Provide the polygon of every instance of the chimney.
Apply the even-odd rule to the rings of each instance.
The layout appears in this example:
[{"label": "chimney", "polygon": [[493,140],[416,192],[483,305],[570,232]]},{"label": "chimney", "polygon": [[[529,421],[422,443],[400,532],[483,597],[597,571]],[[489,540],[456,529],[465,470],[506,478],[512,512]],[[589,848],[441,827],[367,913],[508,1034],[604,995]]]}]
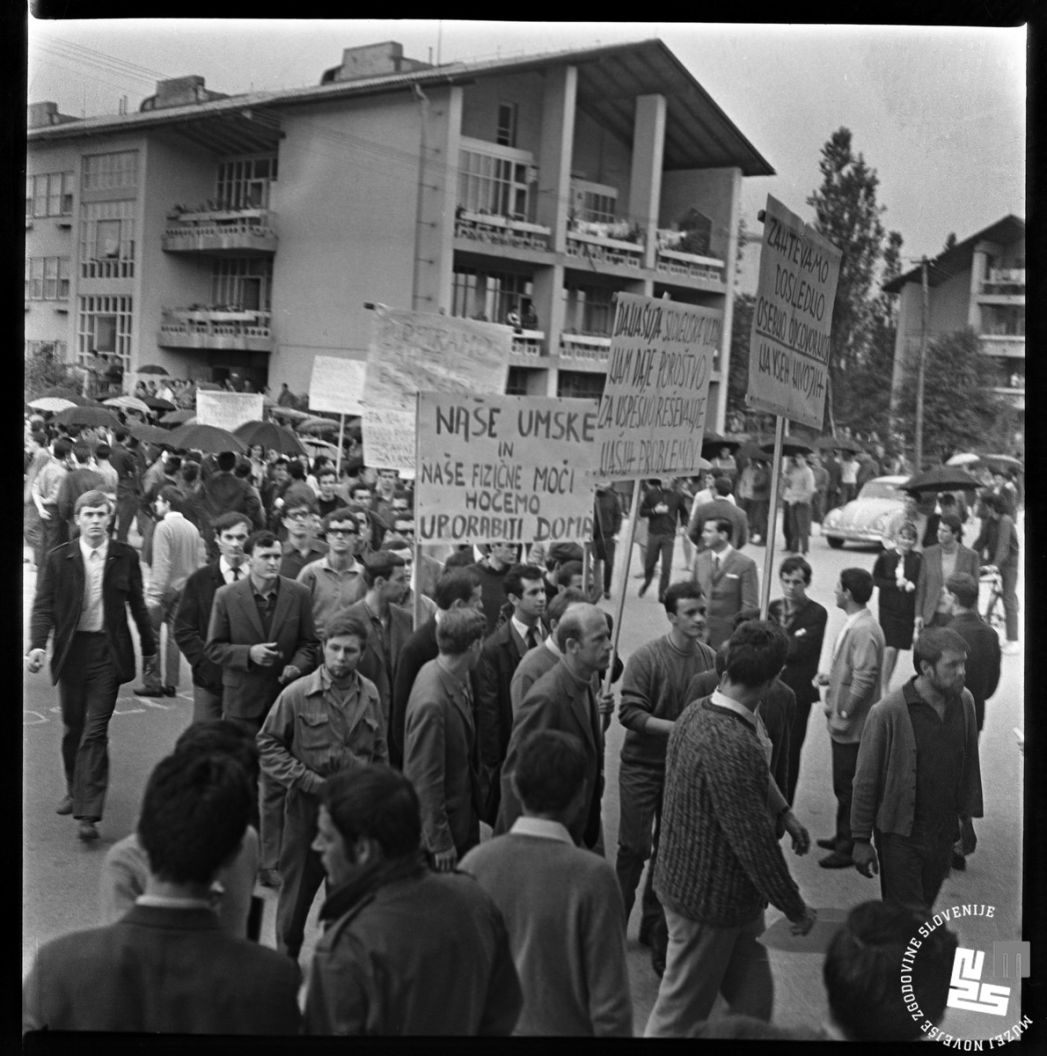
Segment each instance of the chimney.
[{"label": "chimney", "polygon": [[37,103],[32,103],[27,106],[27,125],[28,129],[38,128],[58,124],[60,120],[57,104],[51,100]]},{"label": "chimney", "polygon": [[372,77],[431,68],[431,64],[422,62],[404,57],[402,44],[390,41],[377,44],[367,45],[344,49],[341,67],[332,68],[324,72],[321,83],[343,82],[368,77]]},{"label": "chimney", "polygon": [[216,99],[228,98],[227,94],[206,90],[204,77],[196,74],[158,81],[155,94],[144,100],[140,106],[142,111],[184,106]]}]

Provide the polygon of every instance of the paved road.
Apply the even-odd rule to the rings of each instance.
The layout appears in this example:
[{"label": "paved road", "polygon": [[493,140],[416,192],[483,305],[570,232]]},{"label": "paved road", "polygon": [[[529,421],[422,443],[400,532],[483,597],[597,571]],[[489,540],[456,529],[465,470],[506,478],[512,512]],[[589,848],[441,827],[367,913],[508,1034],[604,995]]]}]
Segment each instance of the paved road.
[{"label": "paved road", "polygon": [[[52,811],[63,790],[59,751],[61,724],[55,693],[44,673],[24,677],[23,716],[24,793],[23,870],[23,968],[27,967],[39,941],[97,923],[97,888],[100,864],[106,849],[133,828],[138,800],[152,766],[166,754],[191,717],[188,670],[184,665],[180,695],[157,701],[133,697],[130,682],[122,690],[110,729],[111,781],[101,840],[90,846],[77,841],[73,821]],[[994,939],[1018,939],[1021,919],[1022,760],[1011,729],[1023,726],[1023,654],[1005,658],[1000,688],[988,706],[981,747],[986,816],[977,826],[979,845],[965,872],[951,875],[945,882],[937,907],[974,902],[995,905],[995,934],[986,934],[986,922],[962,919],[955,930],[970,944],[984,948]],[[878,885],[851,870],[827,871],[817,866],[817,852],[801,858],[786,850],[786,858],[807,900],[819,910],[819,922],[809,936],[799,940],[789,936],[788,923],[774,907],[768,909],[766,936],[776,984],[775,1022],[782,1026],[815,1026],[826,1018],[821,975],[822,954],[833,929],[854,903],[879,896]],[[818,710],[814,708],[803,754],[795,811],[814,837],[831,834],[834,818],[827,735]],[[876,554],[868,550],[832,550],[816,536],[809,557],[815,572],[811,595],[830,610],[826,651],[845,617],[833,607],[832,588],[842,567],[871,567]],[[623,656],[668,628],[653,591],[638,599],[635,558],[630,572],[620,648]],[[637,1031],[641,1033],[658,988],[646,951],[636,940],[639,906],[629,923],[629,960]],[[608,731],[604,819],[608,858],[614,860],[618,819],[617,771],[623,729],[615,720]],[[942,1027],[967,1038],[988,1037],[1001,1027],[1000,1017],[950,1011]],[[267,900],[262,941],[273,946],[274,893],[259,888]],[[911,654],[902,654],[891,686],[897,686],[910,675]],[[27,571],[22,592],[28,613],[36,574]],[[764,548],[750,546],[749,552],[763,570]],[[684,575],[683,556],[677,545],[675,579]],[[316,929],[300,959],[308,966]],[[1007,1024],[1021,1017],[1010,1013]]]}]

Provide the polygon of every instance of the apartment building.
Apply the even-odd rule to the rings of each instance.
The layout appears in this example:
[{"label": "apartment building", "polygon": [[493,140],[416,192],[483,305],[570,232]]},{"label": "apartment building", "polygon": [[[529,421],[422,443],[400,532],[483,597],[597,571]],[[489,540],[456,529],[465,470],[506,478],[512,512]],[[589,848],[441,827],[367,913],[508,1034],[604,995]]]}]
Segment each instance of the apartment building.
[{"label": "apartment building", "polygon": [[[996,375],[993,390],[1014,408],[1018,432],[1024,437],[1025,391],[1025,313],[1026,285],[1024,220],[1011,214],[927,261],[927,340],[968,328],[978,336],[981,352],[992,359]],[[919,266],[884,285],[887,292],[900,294],[898,323],[892,379],[892,405],[896,400],[908,368],[917,361],[923,329],[923,266]]]},{"label": "apartment building", "polygon": [[46,101],[29,106],[26,208],[26,343],[58,342],[69,360],[87,366],[98,353],[118,359],[127,371],[155,362],[177,376],[221,381],[232,374],[260,385],[306,390],[316,354],[366,358],[373,303],[486,320],[512,328],[509,393],[597,397],[603,388],[616,292],[627,291],[723,309],[726,321],[710,392],[710,428],[723,429],[741,180],[774,171],[664,43],[653,41],[435,67],[406,57],[396,42],[346,48],[341,64],[323,72],[313,87],[228,96],[208,89],[199,75],[162,81],[135,113],[72,119]]}]

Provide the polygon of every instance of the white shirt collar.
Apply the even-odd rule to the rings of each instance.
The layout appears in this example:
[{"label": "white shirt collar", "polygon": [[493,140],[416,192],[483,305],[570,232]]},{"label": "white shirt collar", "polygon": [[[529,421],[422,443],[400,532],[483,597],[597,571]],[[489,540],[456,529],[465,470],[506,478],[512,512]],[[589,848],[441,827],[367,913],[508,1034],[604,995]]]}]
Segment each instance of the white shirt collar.
[{"label": "white shirt collar", "polygon": [[710,702],[714,705],[734,712],[740,715],[755,728],[757,724],[755,713],[737,701],[731,698],[718,689],[715,689],[711,695]]},{"label": "white shirt collar", "polygon": [[521,816],[511,826],[510,833],[548,839],[557,840],[573,845],[574,842],[565,826],[560,822],[549,819]]},{"label": "white shirt collar", "polygon": [[[532,630],[520,621],[514,615],[509,619],[513,628],[527,646],[528,633]],[[541,640],[541,632],[536,626],[534,629],[539,641]]]},{"label": "white shirt collar", "polygon": [[95,549],[103,560],[107,557],[108,541],[108,536],[105,537],[100,545],[96,548],[89,547],[85,541],[83,535],[79,535],[79,541],[82,557],[86,563],[89,559],[91,554]]},{"label": "white shirt collar", "polygon": [[180,898],[146,894],[142,894],[135,899],[135,904],[162,908],[185,909],[211,908],[211,903],[208,899],[188,898]]}]

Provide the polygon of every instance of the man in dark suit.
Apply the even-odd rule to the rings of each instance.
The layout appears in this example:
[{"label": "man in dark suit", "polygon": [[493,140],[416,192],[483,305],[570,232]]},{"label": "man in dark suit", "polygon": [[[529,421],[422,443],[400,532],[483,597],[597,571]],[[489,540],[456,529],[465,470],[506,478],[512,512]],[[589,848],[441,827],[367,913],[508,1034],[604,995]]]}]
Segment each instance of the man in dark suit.
[{"label": "man in dark suit", "polygon": [[400,605],[409,589],[405,560],[397,554],[382,550],[363,555],[363,581],[367,588],[364,597],[342,611],[353,614],[368,626],[370,633],[358,669],[360,674],[372,681],[378,689],[387,739],[390,719],[392,691],[397,658],[413,631],[413,618],[411,613]]},{"label": "man in dark suit", "polygon": [[423,844],[434,868],[441,873],[451,871],[466,852],[479,843],[479,781],[476,727],[469,676],[479,662],[486,623],[483,613],[463,608],[447,613],[436,628],[439,655],[422,667],[415,680],[407,706],[403,771],[417,792],[421,810]]},{"label": "man in dark suit", "polygon": [[734,617],[742,610],[759,608],[759,592],[757,567],[752,559],[739,553],[731,544],[734,527],[732,520],[724,518],[714,518],[704,522],[701,538],[706,548],[696,555],[694,577],[707,600],[708,644],[715,649],[732,634]]},{"label": "man in dark suit", "polygon": [[477,673],[477,715],[483,808],[480,816],[486,823],[493,823],[497,813],[501,765],[504,759],[513,722],[510,688],[513,674],[524,654],[541,643],[548,632],[543,620],[547,598],[541,569],[533,565],[516,564],[510,568],[503,581],[508,600],[512,606],[512,615],[485,640]]},{"label": "man in dark suit", "polygon": [[186,582],[175,616],[174,635],[179,647],[191,665],[194,703],[193,722],[222,718],[222,668],[206,657],[205,649],[214,596],[219,588],[246,576],[243,546],[251,531],[250,519],[244,514],[231,512],[222,515],[213,524],[219,555],[217,560],[192,573]]},{"label": "man in dark suit", "polygon": [[126,429],[116,429],[114,433],[114,443],[110,456],[110,462],[118,473],[117,506],[113,519],[115,523],[115,538],[122,542],[126,542],[130,526],[138,511],[142,490],[141,479],[145,469],[144,459],[138,440],[130,435]]},{"label": "man in dark suit", "polygon": [[639,517],[648,519],[648,534],[644,558],[643,581],[638,594],[643,596],[649,587],[653,578],[655,565],[661,561],[658,598],[661,604],[671,579],[674,548],[677,528],[688,523],[688,505],[683,495],[671,488],[671,481],[656,479],[645,489],[639,510]]},{"label": "man in dark suit", "polygon": [[[204,478],[200,495],[202,511],[210,524],[224,513],[234,511],[246,514],[255,528],[260,529],[263,523],[263,516],[259,499],[253,488],[244,480],[233,475],[237,460],[236,452],[219,452],[216,461],[217,471]],[[218,556],[217,543],[213,541],[207,557],[212,560]],[[206,539],[214,539],[207,529],[201,532]]]},{"label": "man in dark suit", "polygon": [[802,556],[795,555],[784,558],[779,569],[779,576],[783,597],[770,603],[768,616],[784,630],[789,640],[789,648],[785,667],[778,678],[793,691],[796,705],[788,743],[788,782],[780,788],[789,803],[793,803],[798,777],[800,756],[807,729],[811,705],[820,697],[813,682],[821,653],[828,616],[825,608],[807,596],[806,591],[811,582],[812,568]]},{"label": "man in dark suit", "polygon": [[396,663],[390,709],[389,732],[390,764],[402,769],[405,725],[407,703],[416,677],[423,665],[437,657],[436,627],[448,612],[462,608],[470,608],[483,613],[481,585],[478,577],[473,569],[466,567],[452,567],[445,570],[437,582],[434,594],[437,611],[435,615],[421,624],[408,638],[400,652]]},{"label": "man in dark suit", "polygon": [[154,770],[145,791],[137,829],[150,866],[146,892],[117,923],[52,939],[41,948],[23,989],[23,1029],[30,1030],[129,1032],[148,1034],[295,1034],[301,1022],[296,999],[301,973],[288,958],[230,932],[210,906],[211,888],[220,870],[235,859],[247,829],[252,797],[251,782],[241,763],[227,755],[178,752],[162,760]]},{"label": "man in dark suit", "polygon": [[64,728],[62,751],[67,790],[56,811],[79,820],[78,838],[86,841],[98,839],[96,824],[101,818],[108,781],[108,728],[120,685],[135,678],[135,657],[126,612],[128,607],[139,631],[143,668],[156,663],[157,644],[144,598],[140,563],[133,547],[109,538],[108,526],[112,511],[108,497],[102,491],[87,491],[75,501],[74,516],[80,537],[49,551],[41,567],[31,616],[28,670],[35,674],[43,665],[48,637],[53,633],[51,673],[58,690]]},{"label": "man in dark suit", "polygon": [[713,490],[716,497],[693,508],[688,524],[687,534],[699,552],[704,548],[702,533],[705,521],[727,517],[733,525],[731,539],[735,548],[740,550],[747,544],[749,532],[747,515],[736,505],[732,495],[732,484],[728,475],[714,479]]},{"label": "man in dark suit", "polygon": [[501,799],[495,833],[500,834],[508,831],[523,811],[512,785],[512,775],[520,745],[526,736],[537,729],[555,729],[574,734],[582,741],[587,759],[585,809],[579,811],[569,830],[576,843],[592,848],[602,845],[601,808],[604,750],[603,725],[592,680],[594,674],[606,672],[612,653],[611,635],[603,611],[587,603],[570,607],[562,617],[556,631],[557,643],[563,655],[559,663],[536,682],[525,697],[515,717],[501,777]]},{"label": "man in dark suit", "polygon": [[[273,533],[263,530],[252,533],[244,543],[249,576],[219,588],[215,594],[204,655],[222,669],[222,715],[256,735],[282,686],[313,670],[318,662],[319,641],[314,626],[310,593],[303,585],[279,575],[281,545]],[[274,887],[280,847],[284,790],[263,773],[260,819],[262,882]]]}]

